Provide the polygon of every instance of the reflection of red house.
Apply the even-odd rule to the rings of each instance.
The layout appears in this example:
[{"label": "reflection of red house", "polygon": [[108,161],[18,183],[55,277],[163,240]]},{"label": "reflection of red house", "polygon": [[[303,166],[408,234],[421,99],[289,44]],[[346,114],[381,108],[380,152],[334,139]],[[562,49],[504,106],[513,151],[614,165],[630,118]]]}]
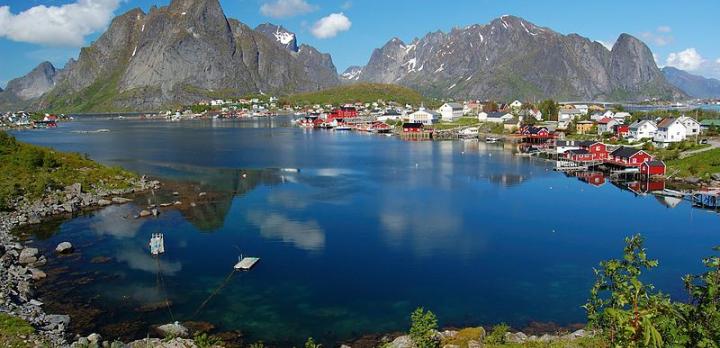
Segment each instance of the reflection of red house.
[{"label": "reflection of red house", "polygon": [[578,176],[579,179],[591,185],[596,186],[601,186],[605,184],[605,175],[601,172],[581,172]]},{"label": "reflection of red house", "polygon": [[328,115],[327,120],[329,122],[335,119],[353,118],[358,116],[357,108],[350,106],[342,106],[342,107],[335,109]]},{"label": "reflection of red house", "polygon": [[666,169],[666,164],[662,161],[656,160],[647,161],[642,163],[640,167],[640,174],[651,176],[652,175],[665,175]]},{"label": "reflection of red house", "polygon": [[612,164],[628,167],[640,167],[642,163],[653,160],[653,157],[649,154],[642,150],[637,149],[623,146],[610,153],[608,162]]},{"label": "reflection of red house", "polygon": [[624,138],[628,136],[629,132],[629,125],[628,125],[620,124],[622,125],[618,125],[614,126],[614,134],[619,137]]},{"label": "reflection of red house", "polygon": [[665,189],[665,181],[636,181],[627,184],[628,189],[638,194],[642,194],[650,192],[661,191]]}]

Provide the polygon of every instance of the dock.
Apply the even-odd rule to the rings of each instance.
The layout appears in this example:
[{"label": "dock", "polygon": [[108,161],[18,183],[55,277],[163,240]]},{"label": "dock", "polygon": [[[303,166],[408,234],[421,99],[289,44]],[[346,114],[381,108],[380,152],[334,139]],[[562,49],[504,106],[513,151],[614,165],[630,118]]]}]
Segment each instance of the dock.
[{"label": "dock", "polygon": [[246,271],[250,270],[260,259],[256,257],[244,257],[234,266],[235,270]]}]

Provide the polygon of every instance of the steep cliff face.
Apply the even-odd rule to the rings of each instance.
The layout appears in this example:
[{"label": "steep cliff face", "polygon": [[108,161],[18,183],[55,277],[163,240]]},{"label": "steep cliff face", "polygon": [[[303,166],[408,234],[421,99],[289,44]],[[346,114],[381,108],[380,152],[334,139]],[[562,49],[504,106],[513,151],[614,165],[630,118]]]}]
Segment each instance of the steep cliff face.
[{"label": "steep cliff face", "polygon": [[24,108],[30,104],[32,100],[39,97],[54,87],[58,72],[54,66],[48,62],[43,62],[26,75],[9,81],[4,91],[0,88],[0,104],[9,110],[13,108]]},{"label": "steep cliff face", "polygon": [[255,30],[267,36],[270,40],[274,40],[278,44],[293,52],[298,52],[299,48],[297,42],[297,38],[295,34],[280,26],[269,23],[265,23],[256,27]]},{"label": "steep cliff face", "polygon": [[575,34],[563,35],[546,28],[537,26],[521,18],[510,16],[503,16],[486,25],[474,25],[446,32],[433,32],[408,44],[396,38],[374,51],[367,65],[363,68],[358,80],[363,81],[404,84],[435,96],[472,97],[504,100],[514,98],[530,100],[551,97],[565,99],[598,99],[635,100],[655,97],[670,98],[682,97],[683,93],[667,83],[654,61],[651,52],[642,42],[627,34],[622,34],[611,51],[597,43]]},{"label": "steep cliff face", "polygon": [[696,98],[720,98],[720,80],[713,78],[707,78],[697,75],[672,67],[664,67],[662,71],[668,82],[680,89],[689,95]]},{"label": "steep cliff face", "polygon": [[309,91],[333,86],[339,83],[331,58],[308,46],[295,52],[290,47],[279,45],[264,32],[254,30],[235,20],[226,18],[218,0],[174,0],[167,7],[153,8],[146,14],[137,8],[115,18],[105,33],[89,47],[83,48],[77,61],[71,61],[57,79],[57,86],[37,101],[37,107],[73,111],[128,110],[148,110],[194,102],[210,97],[227,97],[259,92],[282,93]]}]

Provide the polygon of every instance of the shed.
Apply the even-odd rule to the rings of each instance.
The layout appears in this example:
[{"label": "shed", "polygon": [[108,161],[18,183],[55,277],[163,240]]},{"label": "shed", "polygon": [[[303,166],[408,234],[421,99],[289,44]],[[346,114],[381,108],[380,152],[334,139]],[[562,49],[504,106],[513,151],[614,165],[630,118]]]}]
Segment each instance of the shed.
[{"label": "shed", "polygon": [[640,174],[650,176],[653,175],[665,175],[666,170],[666,166],[664,162],[659,160],[652,160],[641,163],[643,164],[640,167]]}]

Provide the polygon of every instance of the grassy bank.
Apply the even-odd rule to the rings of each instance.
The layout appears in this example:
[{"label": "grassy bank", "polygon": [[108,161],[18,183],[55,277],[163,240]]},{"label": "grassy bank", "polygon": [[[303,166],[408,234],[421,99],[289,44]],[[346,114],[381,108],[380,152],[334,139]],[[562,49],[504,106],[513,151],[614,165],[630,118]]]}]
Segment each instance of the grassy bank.
[{"label": "grassy bank", "polygon": [[706,151],[681,159],[675,159],[667,161],[667,164],[669,168],[668,173],[676,176],[685,177],[693,176],[701,178],[709,178],[710,175],[714,173],[720,173],[720,149],[714,149]]},{"label": "grassy bank", "polygon": [[4,132],[0,132],[0,210],[8,209],[10,201],[16,197],[23,196],[32,199],[41,197],[47,189],[59,189],[77,183],[82,184],[83,190],[88,191],[93,187],[100,185],[107,189],[123,189],[129,187],[129,180],[135,175],[119,168],[101,165],[79,154],[73,153],[65,153],[46,148],[19,142],[13,137]]},{"label": "grassy bank", "polygon": [[29,347],[35,346],[26,339],[35,332],[34,328],[24,321],[20,319],[4,313],[0,313],[0,345],[4,347],[20,348]]}]

